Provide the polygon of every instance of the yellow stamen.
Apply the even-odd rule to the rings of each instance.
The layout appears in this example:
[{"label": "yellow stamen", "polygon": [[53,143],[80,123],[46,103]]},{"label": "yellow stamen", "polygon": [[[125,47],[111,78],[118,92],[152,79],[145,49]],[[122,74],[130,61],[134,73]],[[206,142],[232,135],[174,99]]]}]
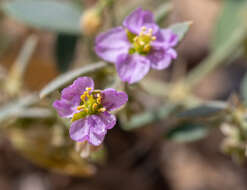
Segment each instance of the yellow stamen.
[{"label": "yellow stamen", "polygon": [[144,46],[144,51],[149,51],[151,49],[151,45],[148,44]]},{"label": "yellow stamen", "polygon": [[97,103],[100,104],[101,104],[102,98],[103,97],[98,97],[96,100]]},{"label": "yellow stamen", "polygon": [[103,107],[98,110],[100,112],[105,112],[106,110],[107,109]]},{"label": "yellow stamen", "polygon": [[[133,39],[132,37],[130,41],[133,45],[133,49],[132,47],[129,51],[130,54],[132,54],[136,52],[143,55],[147,55],[150,51],[152,47],[151,46],[152,41],[155,41],[157,37],[153,36],[153,30],[152,28],[148,28],[144,26],[142,26],[139,35],[137,35],[133,34]],[[128,33],[130,33],[129,31]]]},{"label": "yellow stamen", "polygon": [[144,26],[142,26],[141,29],[142,31],[146,31],[148,29]]},{"label": "yellow stamen", "polygon": [[100,90],[92,90],[92,88],[86,88],[84,92],[81,96],[81,105],[77,106],[77,108],[75,108],[81,112],[76,113],[72,120],[74,121],[80,119],[89,115],[100,113],[106,111],[106,107],[105,109],[102,104],[102,100],[103,98]]},{"label": "yellow stamen", "polygon": [[85,97],[84,93],[82,96],[81,94],[81,99],[84,103],[86,97]]},{"label": "yellow stamen", "polygon": [[94,111],[96,111],[98,104],[96,103],[94,103],[92,107]]},{"label": "yellow stamen", "polygon": [[145,45],[145,42],[141,41],[139,43],[141,46]]},{"label": "yellow stamen", "polygon": [[85,107],[85,105],[80,105],[82,106],[78,106],[77,109],[78,110],[84,109]]}]

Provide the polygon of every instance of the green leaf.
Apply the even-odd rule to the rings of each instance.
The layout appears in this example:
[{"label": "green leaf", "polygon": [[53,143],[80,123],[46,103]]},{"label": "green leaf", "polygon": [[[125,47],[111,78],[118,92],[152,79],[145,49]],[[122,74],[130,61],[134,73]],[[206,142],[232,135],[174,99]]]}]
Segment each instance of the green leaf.
[{"label": "green leaf", "polygon": [[35,35],[30,35],[25,42],[21,49],[21,51],[18,56],[16,60],[12,66],[11,67],[7,78],[5,83],[5,87],[7,92],[12,95],[17,95],[19,92],[20,94],[20,89],[22,88],[23,84],[24,75],[27,67],[30,62],[30,60],[37,45],[38,41],[38,37]]},{"label": "green leaf", "polygon": [[75,79],[80,76],[94,72],[99,70],[107,66],[107,63],[103,62],[99,62],[97,63],[88,65],[84,67],[71,71],[59,76],[52,81],[46,86],[41,90],[40,94],[40,98],[44,98],[44,97],[61,88],[67,85],[73,81]]},{"label": "green leaf", "polygon": [[123,121],[121,126],[126,130],[131,130],[143,127],[149,124],[160,121],[160,120],[164,119],[170,115],[177,107],[178,106],[173,104],[169,104],[155,110],[143,112],[144,113],[137,114],[131,117],[132,118],[128,121]]},{"label": "green leaf", "polygon": [[41,119],[54,117],[54,115],[52,111],[50,109],[38,107],[33,107],[31,108],[26,108],[17,113],[16,112],[16,117],[20,118],[37,119]]},{"label": "green leaf", "polygon": [[209,128],[203,125],[186,123],[178,126],[177,127],[170,130],[165,136],[165,138],[173,141],[182,143],[195,141],[198,140],[199,140],[207,136],[209,132]]},{"label": "green leaf", "polygon": [[60,33],[77,34],[81,34],[80,25],[80,17],[82,13],[80,9],[74,4],[69,2],[52,0],[16,0],[14,1],[6,2],[2,4],[3,11],[9,16],[13,18],[30,26],[41,29],[55,31]]},{"label": "green leaf", "polygon": [[243,17],[243,12],[246,11],[247,6],[246,5],[247,0],[225,0],[222,12],[216,24],[215,32],[213,36],[212,46],[214,50],[221,47],[232,35],[236,30],[237,29],[243,25],[245,25],[245,20]]},{"label": "green leaf", "polygon": [[58,67],[59,71],[64,72],[68,70],[73,61],[75,53],[77,41],[78,41],[79,37],[78,35],[59,34],[58,35],[56,41],[55,53],[56,57],[57,69]]},{"label": "green leaf", "polygon": [[245,74],[245,75],[242,82],[241,87],[241,94],[243,98],[245,104],[247,104],[247,74]]},{"label": "green leaf", "polygon": [[39,98],[35,95],[30,95],[25,97],[24,97],[12,102],[5,105],[1,107],[0,112],[0,122],[7,120],[11,117],[15,117],[19,115],[25,108],[34,104],[38,102],[39,100]]},{"label": "green leaf", "polygon": [[226,40],[224,44],[222,44],[221,48],[219,48],[213,52],[205,59],[192,70],[190,71],[185,80],[185,84],[187,85],[187,88],[191,89],[201,81],[207,75],[218,67],[229,63],[226,60],[233,57],[233,55],[236,55],[236,51],[240,49],[246,37],[246,31],[245,27],[240,27],[232,34],[228,40]]},{"label": "green leaf", "polygon": [[177,114],[177,117],[183,118],[190,117],[207,117],[215,115],[221,112],[227,108],[227,104],[226,104],[222,102],[216,102],[212,103],[211,101],[211,103],[203,105],[198,106],[184,111]]},{"label": "green leaf", "polygon": [[193,22],[187,21],[189,22],[184,22],[175,24],[170,26],[169,28],[176,34],[178,35],[179,39],[180,42],[184,37],[188,31],[192,23]]}]

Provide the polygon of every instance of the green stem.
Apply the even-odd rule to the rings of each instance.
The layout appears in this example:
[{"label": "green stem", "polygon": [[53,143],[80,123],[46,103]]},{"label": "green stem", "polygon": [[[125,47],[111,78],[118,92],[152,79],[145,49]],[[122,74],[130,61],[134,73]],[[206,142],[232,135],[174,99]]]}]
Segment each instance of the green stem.
[{"label": "green stem", "polygon": [[151,111],[147,111],[143,113],[135,115],[136,116],[131,117],[130,121],[124,122],[123,123],[123,128],[126,130],[131,130],[139,128],[152,123],[155,122],[159,121],[163,119],[172,113],[178,106],[179,105],[173,104],[168,104],[156,109]]},{"label": "green stem", "polygon": [[159,9],[155,11],[155,21],[159,24],[161,24],[165,18],[166,18],[173,8],[173,6],[171,2],[167,2],[165,3],[158,8]]},{"label": "green stem", "polygon": [[246,30],[243,26],[243,28],[240,28],[233,33],[232,37],[228,40],[226,42],[222,47],[218,49],[200,64],[193,70],[191,71],[185,80],[185,84],[188,85],[189,89],[191,89],[196,85],[209,73],[219,66],[219,65],[227,63],[228,62],[224,62],[225,60],[231,56],[232,56],[233,52],[239,47],[245,38],[246,36]]}]

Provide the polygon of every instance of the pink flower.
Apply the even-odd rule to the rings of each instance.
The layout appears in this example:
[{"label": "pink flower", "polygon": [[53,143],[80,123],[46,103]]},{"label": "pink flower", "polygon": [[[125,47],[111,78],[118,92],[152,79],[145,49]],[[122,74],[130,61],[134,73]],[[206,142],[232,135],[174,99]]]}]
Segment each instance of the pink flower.
[{"label": "pink flower", "polygon": [[115,63],[117,71],[122,81],[130,83],[134,83],[140,80],[148,73],[151,68],[159,70],[167,68],[170,64],[173,59],[176,59],[177,54],[173,47],[177,45],[178,41],[178,37],[171,30],[167,29],[160,29],[158,25],[154,21],[153,15],[150,11],[146,11],[140,8],[138,8],[128,16],[125,19],[122,26],[117,27],[99,35],[96,39],[95,46],[95,50],[98,56],[106,61],[110,62]]},{"label": "pink flower", "polygon": [[108,130],[114,127],[116,123],[116,117],[108,112],[119,108],[123,105],[128,101],[128,95],[124,92],[119,92],[114,89],[109,88],[102,91],[100,90],[94,90],[94,82],[91,78],[87,77],[80,77],[73,82],[73,84],[64,89],[61,94],[61,99],[54,102],[53,105],[56,110],[61,117],[72,118],[72,124],[70,130],[70,135],[73,140],[80,142],[88,141],[91,145],[97,146],[101,144]]}]

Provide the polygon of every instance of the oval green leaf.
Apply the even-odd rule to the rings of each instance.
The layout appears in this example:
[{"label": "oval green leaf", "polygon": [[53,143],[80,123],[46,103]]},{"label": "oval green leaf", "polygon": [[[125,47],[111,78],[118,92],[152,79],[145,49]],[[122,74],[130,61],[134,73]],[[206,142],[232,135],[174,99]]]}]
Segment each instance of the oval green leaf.
[{"label": "oval green leaf", "polygon": [[170,130],[165,136],[165,138],[176,142],[183,143],[187,142],[191,142],[202,139],[203,138],[207,136],[209,132],[209,128],[203,125],[197,124],[193,124],[187,123],[177,126],[177,127]]},{"label": "oval green leaf", "polygon": [[121,125],[124,130],[132,130],[140,128],[146,126],[146,125],[154,123],[167,118],[177,107],[177,105],[173,104],[168,104],[166,105],[161,107],[156,109],[157,110],[148,111],[132,116],[130,120],[126,121],[127,120],[122,119],[122,125]]},{"label": "oval green leaf", "polygon": [[245,25],[245,21],[243,12],[246,11],[247,5],[246,0],[225,0],[223,8],[221,13],[215,26],[215,31],[213,35],[212,47],[215,50],[222,47],[231,37],[236,30],[244,25]]},{"label": "oval green leaf", "polygon": [[80,9],[76,5],[72,3],[63,1],[47,0],[17,0],[3,3],[2,6],[3,11],[9,16],[23,23],[36,28],[52,31],[55,31],[61,33],[76,34],[80,34],[80,17],[82,13]]},{"label": "oval green leaf", "polygon": [[177,114],[177,117],[183,118],[200,117],[209,117],[217,114],[223,111],[227,108],[227,104],[222,102],[214,102],[216,103],[212,103],[198,106],[184,111]]},{"label": "oval green leaf", "polygon": [[175,24],[170,26],[169,28],[176,34],[178,35],[179,39],[180,42],[184,37],[188,31],[192,23],[193,22],[187,21],[189,22],[184,22]]}]

